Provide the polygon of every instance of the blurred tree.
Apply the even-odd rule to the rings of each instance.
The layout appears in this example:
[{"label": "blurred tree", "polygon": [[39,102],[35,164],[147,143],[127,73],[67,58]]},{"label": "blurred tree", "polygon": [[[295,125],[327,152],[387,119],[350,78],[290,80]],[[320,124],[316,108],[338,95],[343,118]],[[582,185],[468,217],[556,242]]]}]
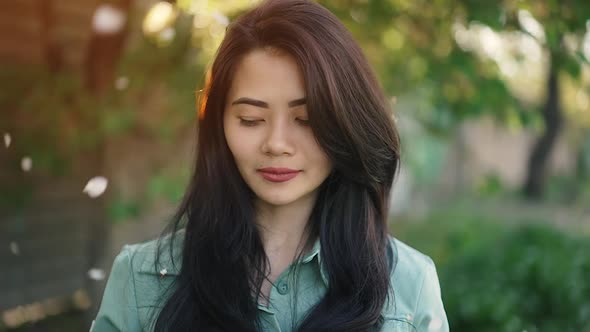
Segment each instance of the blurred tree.
[{"label": "blurred tree", "polygon": [[[588,31],[587,26],[590,21],[590,2],[582,0],[574,1],[517,1],[513,0],[500,2],[499,5],[488,2],[484,5],[480,2],[468,0],[464,2],[470,20],[479,20],[494,28],[501,29],[517,29],[532,36],[542,48],[548,58],[547,65],[546,91],[544,104],[541,111],[544,125],[544,131],[534,145],[528,160],[528,169],[524,192],[528,197],[535,198],[541,197],[543,192],[545,165],[561,128],[563,121],[563,113],[560,99],[559,86],[559,72],[565,72],[575,80],[579,80],[582,64],[589,61],[588,54],[584,55],[581,42]],[[500,17],[505,17],[503,24],[496,19],[484,13],[494,13]],[[566,39],[572,41],[569,46]]]},{"label": "blurred tree", "polygon": [[121,57],[128,30],[127,23],[132,0],[114,0],[112,1],[102,1],[95,11],[92,24],[92,35],[89,42],[85,64],[85,79],[87,89],[97,95],[104,95],[112,85],[115,69]]},{"label": "blurred tree", "polygon": [[[562,109],[559,98],[559,75],[562,71],[578,81],[582,65],[589,62],[589,53],[583,54],[583,36],[589,32],[590,4],[587,0],[554,1],[516,0],[491,1],[463,0],[458,1],[448,0],[321,0],[320,2],[339,16],[361,42],[371,61],[378,69],[385,89],[399,95],[410,94],[422,102],[414,106],[417,117],[433,131],[445,134],[466,117],[488,114],[507,124],[529,126],[541,119],[543,132],[530,152],[527,177],[523,192],[529,198],[541,198],[543,191],[545,166],[562,124]],[[545,99],[539,113],[531,112],[535,107],[515,95],[505,77],[511,73],[510,66],[524,61],[531,49],[541,49],[541,56],[546,57]],[[509,46],[501,35],[517,32],[520,43],[529,43],[518,52],[509,52],[510,59],[506,60],[502,49]],[[472,25],[479,28],[479,35],[469,29]]]}]

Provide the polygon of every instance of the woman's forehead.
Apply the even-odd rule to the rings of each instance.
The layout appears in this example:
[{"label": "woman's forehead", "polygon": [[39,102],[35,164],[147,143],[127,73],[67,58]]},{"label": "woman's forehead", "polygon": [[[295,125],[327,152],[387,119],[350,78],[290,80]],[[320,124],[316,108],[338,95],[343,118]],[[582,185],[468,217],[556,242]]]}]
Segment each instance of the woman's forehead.
[{"label": "woman's forehead", "polygon": [[229,94],[235,97],[238,94],[253,94],[255,95],[242,96],[259,99],[263,98],[280,97],[291,98],[288,100],[297,99],[303,97],[305,92],[305,87],[302,73],[295,59],[285,52],[279,53],[270,52],[262,49],[257,49],[245,55],[237,65],[232,82]]}]

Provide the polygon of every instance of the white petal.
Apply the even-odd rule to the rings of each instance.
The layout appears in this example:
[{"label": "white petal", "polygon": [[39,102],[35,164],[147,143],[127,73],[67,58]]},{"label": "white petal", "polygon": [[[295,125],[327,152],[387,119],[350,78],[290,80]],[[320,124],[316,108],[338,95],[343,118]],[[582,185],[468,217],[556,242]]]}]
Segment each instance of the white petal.
[{"label": "white petal", "polygon": [[106,189],[108,185],[108,181],[105,177],[101,176],[96,176],[89,180],[84,189],[83,190],[84,193],[88,194],[89,197],[94,198],[98,197],[103,194]]},{"label": "white petal", "polygon": [[13,241],[13,242],[10,243],[10,248],[11,252],[15,255],[19,255],[20,252],[19,247],[17,243]]},{"label": "white petal", "polygon": [[94,268],[93,268],[88,271],[88,277],[91,279],[99,281],[104,279],[105,277],[105,273],[102,269]]},{"label": "white petal", "polygon": [[92,24],[94,31],[99,34],[114,34],[122,30],[127,18],[125,13],[120,9],[108,4],[103,4],[98,7],[94,13]]},{"label": "white petal", "polygon": [[120,91],[125,89],[127,88],[129,84],[129,80],[127,77],[123,76],[120,77],[115,80],[115,88]]},{"label": "white petal", "polygon": [[4,141],[5,147],[9,147],[11,143],[11,137],[9,133],[4,133]]},{"label": "white petal", "polygon": [[23,157],[21,161],[21,167],[23,171],[27,172],[31,170],[32,166],[32,159],[29,157]]}]

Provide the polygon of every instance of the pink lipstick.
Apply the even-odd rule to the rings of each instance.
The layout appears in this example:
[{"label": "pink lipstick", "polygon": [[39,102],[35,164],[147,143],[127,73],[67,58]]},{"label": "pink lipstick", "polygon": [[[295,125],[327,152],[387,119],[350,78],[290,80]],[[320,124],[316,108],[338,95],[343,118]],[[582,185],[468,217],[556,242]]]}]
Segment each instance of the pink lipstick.
[{"label": "pink lipstick", "polygon": [[288,181],[297,176],[301,171],[287,168],[279,168],[269,167],[265,168],[258,169],[258,171],[264,179],[273,182],[283,182]]}]

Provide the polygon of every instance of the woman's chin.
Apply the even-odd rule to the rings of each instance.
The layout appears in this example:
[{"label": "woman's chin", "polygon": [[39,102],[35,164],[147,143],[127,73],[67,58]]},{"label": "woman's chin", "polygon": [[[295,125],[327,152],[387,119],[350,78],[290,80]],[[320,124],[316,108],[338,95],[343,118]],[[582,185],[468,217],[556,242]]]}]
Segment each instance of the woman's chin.
[{"label": "woman's chin", "polygon": [[266,205],[277,206],[275,207],[282,206],[286,206],[296,201],[298,197],[294,197],[291,195],[262,195],[262,197],[258,196],[260,201]]}]

